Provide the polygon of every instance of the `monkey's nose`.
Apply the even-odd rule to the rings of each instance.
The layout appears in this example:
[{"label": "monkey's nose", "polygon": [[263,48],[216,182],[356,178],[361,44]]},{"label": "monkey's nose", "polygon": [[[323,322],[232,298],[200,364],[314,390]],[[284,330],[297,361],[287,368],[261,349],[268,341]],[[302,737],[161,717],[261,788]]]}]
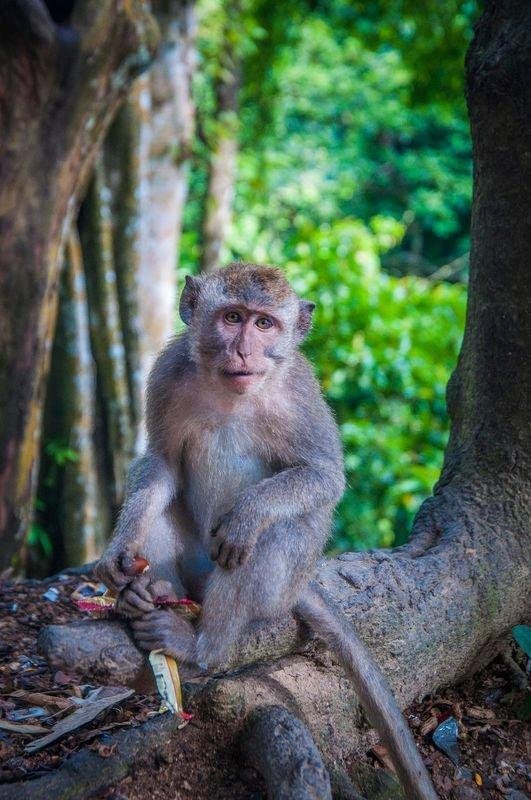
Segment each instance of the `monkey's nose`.
[{"label": "monkey's nose", "polygon": [[237,354],[240,358],[245,359],[252,355],[252,350],[251,346],[241,341],[237,346],[236,350]]}]

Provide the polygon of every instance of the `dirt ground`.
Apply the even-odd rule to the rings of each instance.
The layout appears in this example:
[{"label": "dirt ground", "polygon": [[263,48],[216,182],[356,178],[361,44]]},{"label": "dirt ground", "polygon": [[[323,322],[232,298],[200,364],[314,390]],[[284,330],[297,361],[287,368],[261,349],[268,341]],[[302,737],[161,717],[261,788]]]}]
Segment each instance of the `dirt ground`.
[{"label": "dirt ground", "polygon": [[[84,699],[94,687],[79,685],[73,678],[60,672],[53,674],[37,652],[36,639],[43,624],[62,623],[82,616],[70,596],[83,580],[77,576],[45,584],[34,581],[0,581],[0,799],[3,784],[42,776],[58,768],[69,756],[83,748],[91,748],[103,759],[116,755],[110,734],[140,724],[157,714],[160,698],[135,694],[99,715],[96,719],[33,755],[26,755],[23,748],[39,734],[25,732],[18,726],[32,724],[48,729],[56,720],[68,716],[75,707],[75,698]],[[524,695],[521,686],[526,656],[515,648],[513,663],[498,659],[467,683],[423,700],[405,712],[440,797],[444,800],[522,800],[531,797],[531,777],[529,767],[529,732],[522,720]],[[225,741],[224,730],[195,717],[175,736],[170,754],[159,757],[156,763],[139,763],[127,778],[93,797],[102,800],[186,799],[203,800],[258,800],[265,797],[263,784],[258,774],[240,764],[236,750]],[[366,764],[392,772],[392,765],[384,748],[377,746],[365,755]],[[452,759],[433,743],[433,734],[439,727],[439,737],[448,728],[449,741],[438,742],[443,749],[449,742]],[[49,600],[42,595],[52,589]]]}]

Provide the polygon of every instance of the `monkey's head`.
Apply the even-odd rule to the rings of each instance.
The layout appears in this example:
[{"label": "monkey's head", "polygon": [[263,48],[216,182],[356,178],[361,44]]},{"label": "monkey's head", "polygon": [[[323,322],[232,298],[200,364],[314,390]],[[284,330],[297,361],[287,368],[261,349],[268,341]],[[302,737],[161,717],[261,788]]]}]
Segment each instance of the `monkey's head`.
[{"label": "monkey's head", "polygon": [[310,328],[314,304],[298,298],[280,269],[265,266],[235,262],[213,273],[197,277],[187,276],[180,302],[180,316],[190,329],[191,355],[198,367],[220,382],[229,391],[241,394],[257,389],[292,357],[297,347]]}]

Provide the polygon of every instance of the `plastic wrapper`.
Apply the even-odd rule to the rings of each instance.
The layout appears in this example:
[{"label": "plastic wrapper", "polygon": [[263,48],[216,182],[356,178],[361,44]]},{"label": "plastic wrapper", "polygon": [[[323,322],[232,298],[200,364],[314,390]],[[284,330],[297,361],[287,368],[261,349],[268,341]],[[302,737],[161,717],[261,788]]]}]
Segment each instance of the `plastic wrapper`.
[{"label": "plastic wrapper", "polygon": [[456,766],[459,761],[458,728],[457,720],[453,717],[449,717],[441,722],[432,734],[432,738],[435,745],[450,758]]}]

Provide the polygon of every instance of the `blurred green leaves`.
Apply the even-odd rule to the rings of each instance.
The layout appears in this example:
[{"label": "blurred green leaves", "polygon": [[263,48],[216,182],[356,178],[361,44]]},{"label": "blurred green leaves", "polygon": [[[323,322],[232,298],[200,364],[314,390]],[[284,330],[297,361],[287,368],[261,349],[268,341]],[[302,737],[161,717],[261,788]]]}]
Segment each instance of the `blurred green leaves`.
[{"label": "blurred green leaves", "polygon": [[305,227],[298,251],[300,256],[285,265],[295,288],[304,296],[316,301],[315,324],[305,350],[315,365],[323,387],[340,423],[345,450],[348,488],[338,513],[333,548],[387,546],[405,541],[420,502],[429,495],[441,469],[448,424],[445,403],[445,387],[457,357],[464,322],[466,291],[462,285],[439,283],[413,276],[399,278],[386,274],[379,265],[380,254],[400,237],[400,226],[394,221],[375,217],[368,228],[358,220],[348,219],[310,231]]},{"label": "blurred green leaves", "polygon": [[514,639],[526,655],[531,658],[531,628],[527,625],[518,625],[513,627],[512,632]]},{"label": "blurred green leaves", "polygon": [[[226,246],[227,257],[283,265],[298,292],[317,303],[314,329],[305,347],[341,426],[349,486],[338,511],[332,548],[336,550],[398,544],[407,539],[414,514],[439,477],[448,430],[444,389],[456,362],[464,324],[466,287],[427,279],[445,265],[458,264],[459,270],[440,273],[466,278],[471,185],[471,152],[463,90],[463,59],[477,10],[476,0],[418,4],[405,0],[358,2],[354,0],[287,0],[287,4],[247,0],[239,29],[243,59],[238,176],[233,224]],[[182,242],[182,271],[193,271],[198,261],[200,220],[205,183],[205,163],[199,147],[186,214],[187,223]],[[198,114],[203,130],[209,130],[209,86],[219,47],[220,15],[202,16],[203,62],[207,67],[198,84]],[[222,0],[204,0],[206,10],[222,5]]]}]

